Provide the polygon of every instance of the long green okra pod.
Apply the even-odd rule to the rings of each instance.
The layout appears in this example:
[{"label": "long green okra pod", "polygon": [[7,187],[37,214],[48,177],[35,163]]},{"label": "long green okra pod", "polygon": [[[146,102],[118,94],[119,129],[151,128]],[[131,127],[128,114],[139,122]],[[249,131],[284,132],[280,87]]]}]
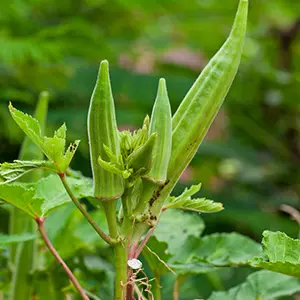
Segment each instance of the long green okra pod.
[{"label": "long green okra pod", "polygon": [[[31,271],[33,270],[35,264],[36,250],[36,241],[32,240],[21,244],[13,244],[10,249],[10,259],[13,266],[13,275],[10,296],[10,300],[26,300],[31,298],[32,288],[32,282],[29,281]],[[13,206],[10,221],[10,234],[20,234],[25,232],[36,233],[36,225],[33,220],[19,209]],[[26,136],[21,147],[19,158],[21,160],[43,160],[43,154],[39,148]],[[40,122],[42,131],[44,130],[47,116],[48,106],[48,99],[49,97],[47,92],[42,92],[39,99],[35,112],[35,118]],[[34,181],[40,178],[42,170],[38,170],[27,175],[25,180],[30,181]]]},{"label": "long green okra pod", "polygon": [[[113,239],[117,238],[119,234],[116,216],[116,199],[120,198],[124,191],[124,182],[121,175],[111,173],[102,168],[98,161],[99,157],[105,160],[109,160],[104,145],[108,147],[117,158],[120,154],[120,144],[115,114],[114,102],[111,89],[109,74],[109,66],[107,60],[101,62],[97,80],[91,100],[88,115],[88,130],[89,144],[94,185],[94,196],[101,201],[105,212],[110,234]],[[119,243],[114,245],[115,251],[116,278],[115,283],[115,299],[121,300],[123,292],[122,282],[125,283],[127,279],[127,261],[126,246]]]},{"label": "long green okra pod", "polygon": [[152,154],[153,155],[151,171],[143,178],[143,191],[142,196],[135,210],[136,213],[142,213],[150,201],[155,191],[160,185],[164,184],[167,178],[167,174],[168,166],[171,154],[172,138],[172,128],[171,109],[166,86],[165,79],[161,78],[159,82],[157,96],[152,111],[149,132],[151,134],[156,133],[157,137]]},{"label": "long green okra pod", "polygon": [[88,131],[90,152],[94,184],[94,196],[101,200],[111,200],[120,198],[124,190],[123,180],[121,176],[117,174],[113,174],[103,169],[98,162],[99,155],[103,160],[109,160],[103,146],[106,145],[117,157],[120,153],[120,147],[115,114],[114,102],[111,89],[109,74],[109,67],[107,61],[102,61],[100,65],[97,81],[92,96],[88,116]]},{"label": "long green okra pod", "polygon": [[165,186],[153,207],[152,211],[158,214],[165,198],[170,193],[183,171],[188,165],[196,153],[197,150],[223,102],[237,72],[243,50],[244,41],[246,32],[248,7],[248,0],[240,0],[238,9],[231,32],[225,43],[207,65],[202,72],[187,94],[173,117],[172,124],[173,129],[172,138],[172,148],[171,157],[168,169],[168,179],[171,181]]}]

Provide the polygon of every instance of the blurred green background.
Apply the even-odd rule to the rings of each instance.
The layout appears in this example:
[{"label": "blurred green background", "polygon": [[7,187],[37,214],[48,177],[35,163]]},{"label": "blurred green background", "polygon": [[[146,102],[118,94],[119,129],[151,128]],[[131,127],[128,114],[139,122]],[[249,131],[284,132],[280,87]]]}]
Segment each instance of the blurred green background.
[{"label": "blurred green background", "polygon": [[[86,115],[99,64],[102,59],[108,59],[111,67],[111,79],[116,105],[119,129],[140,127],[145,115],[151,113],[159,77],[166,78],[173,113],[204,66],[222,44],[229,33],[237,6],[238,0],[146,0],[12,0],[1,3],[0,22],[0,161],[11,161],[17,157],[23,135],[10,118],[7,107],[8,101],[12,101],[16,107],[31,113],[41,90],[49,90],[51,98],[48,122],[49,133],[61,123],[67,122],[69,140],[82,139],[81,144],[72,167],[82,171],[87,177],[91,174],[89,162],[86,131]],[[300,2],[293,0],[250,0],[248,33],[243,57],[238,74],[223,106],[191,165],[184,173],[174,193],[178,193],[187,185],[203,182],[202,195],[224,203],[224,212],[203,216],[206,226],[205,232],[238,231],[260,241],[263,229],[284,231],[292,237],[298,237],[299,226],[282,207],[283,203],[299,210],[300,201]],[[192,289],[204,289],[191,279],[183,287],[187,298]],[[226,280],[232,285],[240,282],[243,276],[228,272]],[[0,215],[1,231],[7,231],[7,213],[3,210]]]}]

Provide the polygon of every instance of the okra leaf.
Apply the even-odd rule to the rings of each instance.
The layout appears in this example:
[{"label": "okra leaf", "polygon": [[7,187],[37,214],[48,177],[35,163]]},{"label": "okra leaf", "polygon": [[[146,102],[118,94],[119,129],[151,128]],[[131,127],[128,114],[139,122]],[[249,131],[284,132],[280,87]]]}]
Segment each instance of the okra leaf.
[{"label": "okra leaf", "polygon": [[167,262],[171,257],[172,256],[168,251],[168,243],[158,241],[154,236],[149,239],[149,240],[146,247],[144,249],[142,253],[148,264],[153,273],[157,275],[162,275],[169,272],[173,272],[171,268],[168,266]]},{"label": "okra leaf", "polygon": [[279,232],[264,231],[263,234],[262,246],[263,246],[264,257],[255,257],[248,262],[253,267],[267,269],[273,271],[300,278],[300,240],[288,237],[285,233]]},{"label": "okra leaf", "polygon": [[197,260],[211,264],[215,266],[231,266],[246,265],[249,259],[250,259],[254,256],[261,255],[262,253],[261,245],[257,243],[249,238],[234,232],[232,233],[218,233],[205,236],[201,240],[198,247],[193,249],[194,256]]},{"label": "okra leaf", "polygon": [[191,197],[199,191],[201,187],[201,184],[197,184],[199,185],[194,185],[189,188],[186,188],[183,193],[179,196],[177,197],[173,196],[169,196],[167,199],[167,203],[164,205],[164,209],[175,208],[177,208],[185,210],[190,210],[195,211],[201,213],[210,213],[217,212],[223,210],[223,206],[222,203],[215,202],[211,200],[208,200],[204,198],[196,198],[192,199]]},{"label": "okra leaf", "polygon": [[[9,203],[22,210],[33,218],[46,217],[51,213],[51,211],[71,201],[70,197],[65,190],[58,176],[53,174],[32,183],[20,183],[4,184],[0,185],[0,198],[6,202]],[[67,179],[72,190],[78,198],[86,197],[92,194],[92,185],[89,179],[75,178],[67,178]]]},{"label": "okra leaf", "polygon": [[34,218],[43,216],[42,209],[43,199],[35,197],[36,190],[32,187],[27,184],[21,183],[15,183],[9,184],[0,185],[0,198],[6,202],[13,205],[18,208],[22,210],[29,215]]},{"label": "okra leaf", "polygon": [[[157,227],[155,230],[153,235],[157,238],[158,241],[166,242],[168,245],[168,252],[174,256],[181,252],[179,250],[183,249],[190,236],[199,237],[202,233],[204,229],[204,223],[201,217],[197,214],[192,214],[178,210],[168,210],[163,213]],[[151,250],[156,251],[156,248]]]},{"label": "okra leaf", "polygon": [[21,235],[8,235],[0,234],[0,249],[2,249],[6,247],[8,245],[13,243],[17,243],[24,242],[35,239],[36,237],[36,235],[35,234],[25,233]]},{"label": "okra leaf", "polygon": [[221,300],[225,299],[236,300],[251,300],[255,299],[260,300],[271,300],[278,299],[284,296],[290,296],[300,291],[300,280],[295,278],[284,275],[264,270],[263,271],[259,271],[249,275],[245,282],[227,291],[223,292],[213,292],[207,300]]},{"label": "okra leaf", "polygon": [[34,170],[43,168],[44,169],[48,169],[54,171],[55,171],[55,167],[53,163],[49,161],[30,161],[14,160],[14,162],[12,163],[5,162],[5,163],[0,164],[0,181],[2,181],[0,184],[8,183],[14,181],[18,179],[24,175]]},{"label": "okra leaf", "polygon": [[201,238],[192,236],[185,242],[185,247],[181,249],[173,260],[170,266],[177,274],[186,275],[206,273],[221,267],[234,266],[240,266],[247,265],[249,259],[256,255],[261,255],[262,253],[261,246],[249,238],[236,233],[218,233],[216,234],[208,235]]},{"label": "okra leaf", "polygon": [[66,140],[66,127],[64,123],[55,133],[53,137],[46,137],[42,136],[40,124],[36,119],[31,116],[20,111],[13,107],[10,102],[9,109],[11,114],[13,118],[18,125],[24,132],[43,152],[51,162],[53,162],[56,167],[56,172],[64,173],[68,167],[73,157],[78,146],[80,141],[77,140],[70,144],[67,150],[65,152]]}]

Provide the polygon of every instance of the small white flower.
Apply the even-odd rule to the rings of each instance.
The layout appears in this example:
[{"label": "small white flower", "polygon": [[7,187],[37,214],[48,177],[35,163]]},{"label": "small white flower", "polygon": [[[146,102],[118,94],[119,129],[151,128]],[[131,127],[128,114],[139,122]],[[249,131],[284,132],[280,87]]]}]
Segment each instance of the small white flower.
[{"label": "small white flower", "polygon": [[142,262],[137,259],[129,259],[127,263],[129,267],[135,270],[140,269],[142,266]]}]

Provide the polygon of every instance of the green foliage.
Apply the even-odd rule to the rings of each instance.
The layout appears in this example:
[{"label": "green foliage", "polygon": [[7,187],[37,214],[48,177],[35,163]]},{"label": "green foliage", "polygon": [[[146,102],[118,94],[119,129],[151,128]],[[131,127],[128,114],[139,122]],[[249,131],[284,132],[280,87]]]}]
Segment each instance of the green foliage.
[{"label": "green foliage", "polygon": [[281,274],[277,274],[269,271],[261,271],[253,273],[249,276],[245,282],[240,285],[233,288],[226,292],[215,292],[207,299],[210,300],[227,299],[234,300],[243,299],[247,300],[258,299],[266,300],[277,299],[283,296],[289,296],[294,294],[300,291],[300,280],[295,278],[289,277]]},{"label": "green foliage", "polygon": [[[71,200],[60,181],[58,175],[51,175],[37,181],[34,183],[20,183],[4,184],[0,185],[0,198],[6,202],[15,206],[22,210],[27,214],[34,218],[43,218],[48,216],[51,211],[71,201]],[[70,180],[71,187],[74,187],[74,191],[78,197],[84,196],[88,196],[92,194],[90,181],[74,178]]]},{"label": "green foliage", "polygon": [[9,108],[12,116],[15,121],[24,132],[42,151],[47,157],[55,166],[56,172],[60,173],[64,173],[68,167],[76,151],[80,141],[78,139],[71,144],[65,152],[66,140],[66,125],[64,124],[55,132],[52,138],[42,136],[40,125],[38,121],[31,116],[27,115],[20,111],[15,108],[10,104]]},{"label": "green foliage", "polygon": [[290,238],[285,234],[281,232],[275,232],[265,231],[263,234],[263,238],[262,243],[263,247],[264,257],[254,257],[250,262],[250,266],[266,269],[277,272],[300,278],[300,269],[299,262],[300,258],[299,254],[300,246],[300,240]]},{"label": "green foliage", "polygon": [[[283,203],[299,209],[299,100],[299,68],[297,31],[299,4],[295,1],[276,0],[262,3],[252,0],[249,28],[239,73],[228,95],[228,100],[176,189],[173,196],[168,197],[163,207],[164,211],[154,234],[144,248],[143,255],[154,275],[163,275],[161,284],[166,291],[163,298],[170,299],[172,293],[169,289],[174,279],[173,270],[182,285],[179,299],[188,300],[196,296],[207,299],[211,291],[239,285],[227,292],[214,293],[209,299],[274,299],[299,293],[299,283],[297,279],[276,273],[261,271],[250,275],[244,283],[240,284],[248,270],[237,266],[249,265],[299,277],[297,257],[298,242],[278,232],[265,232],[262,247],[250,239],[234,233],[210,233],[238,231],[258,240],[264,229],[285,231],[290,236],[297,236],[299,226],[280,210]],[[0,62],[2,66],[0,77],[0,101],[5,102],[0,108],[0,152],[2,160],[11,161],[15,158],[22,137],[9,118],[5,105],[8,100],[23,102],[19,104],[23,111],[30,112],[33,96],[45,88],[50,89],[52,97],[49,114],[49,131],[66,121],[70,139],[84,139],[86,132],[86,112],[99,58],[108,58],[112,63],[111,75],[117,109],[117,118],[120,130],[128,125],[135,130],[144,115],[151,112],[157,79],[163,74],[167,78],[170,101],[174,112],[197,75],[228,34],[237,1],[125,1],[121,0],[105,1],[83,0],[75,1],[18,1],[3,5],[0,18],[1,30]],[[31,198],[28,190],[33,189],[32,195],[38,210],[51,210],[45,224],[50,239],[87,289],[103,299],[113,299],[112,288],[114,280],[113,258],[110,251],[98,237],[70,202],[57,177],[53,176],[49,183],[54,189],[50,191],[46,180],[29,185],[12,183],[21,192],[24,187],[30,198],[20,197],[21,203],[25,205]],[[120,137],[124,139],[123,157],[114,156],[108,146],[99,161],[103,168],[135,184],[131,197],[134,204],[141,203],[141,195],[146,192],[139,176],[146,170],[134,173],[124,159],[148,140],[148,132],[141,129],[135,132],[121,131]],[[60,171],[68,173],[67,181],[78,198],[87,198],[97,209],[88,204],[86,208],[104,231],[109,232],[99,201],[93,198],[92,180],[67,169],[69,163],[65,150],[66,141],[55,136],[48,139],[57,143],[58,148],[50,153],[61,165]],[[65,276],[43,247],[39,247],[38,269],[43,271],[35,277],[35,285],[41,298],[61,299],[65,297],[63,288],[72,293]],[[58,172],[52,157],[46,162],[17,162],[1,164],[1,189],[28,172],[39,166]],[[72,166],[90,175],[87,143],[82,143]],[[0,291],[5,290],[10,279],[6,261],[7,252],[0,252]],[[7,232],[8,205],[0,205],[0,231]],[[204,228],[203,221],[193,211],[202,213],[220,211],[223,205],[206,199],[202,195],[223,203],[226,210],[219,214],[201,215],[206,225],[205,235],[200,237]],[[200,195],[188,194],[201,185],[190,187],[192,182],[202,182],[204,187]],[[117,222],[124,221],[123,198]],[[56,206],[56,199],[65,204],[51,212],[52,203]],[[184,213],[166,208],[175,208],[192,211]],[[144,199],[147,203],[154,193],[150,192]],[[20,114],[19,122],[27,119]],[[134,139],[141,130],[140,140]],[[141,215],[136,221],[142,220],[146,215]],[[178,159],[172,163],[177,168]],[[194,125],[189,120],[188,128]],[[47,288],[47,295],[41,292]]]},{"label": "green foliage", "polygon": [[169,196],[165,205],[164,204],[164,209],[173,208],[179,208],[184,210],[188,210],[195,211],[201,213],[211,213],[220,211],[224,208],[223,207],[222,203],[217,203],[210,200],[208,200],[204,198],[193,198],[192,200],[191,196],[195,195],[200,190],[201,186],[201,184],[197,185],[194,185],[189,188],[190,189],[186,188],[183,193],[179,196],[177,197],[173,196]]},{"label": "green foliage", "polygon": [[13,243],[17,243],[24,242],[32,240],[36,238],[36,235],[32,234],[13,235],[6,235],[0,234],[0,249],[2,249],[9,245]]},{"label": "green foliage", "polygon": [[7,163],[7,162],[0,164],[0,177],[2,184],[8,183],[16,180],[20,178],[24,175],[28,173],[37,169],[47,169],[55,172],[55,168],[54,164],[48,161],[28,161],[16,160],[12,163]]}]

